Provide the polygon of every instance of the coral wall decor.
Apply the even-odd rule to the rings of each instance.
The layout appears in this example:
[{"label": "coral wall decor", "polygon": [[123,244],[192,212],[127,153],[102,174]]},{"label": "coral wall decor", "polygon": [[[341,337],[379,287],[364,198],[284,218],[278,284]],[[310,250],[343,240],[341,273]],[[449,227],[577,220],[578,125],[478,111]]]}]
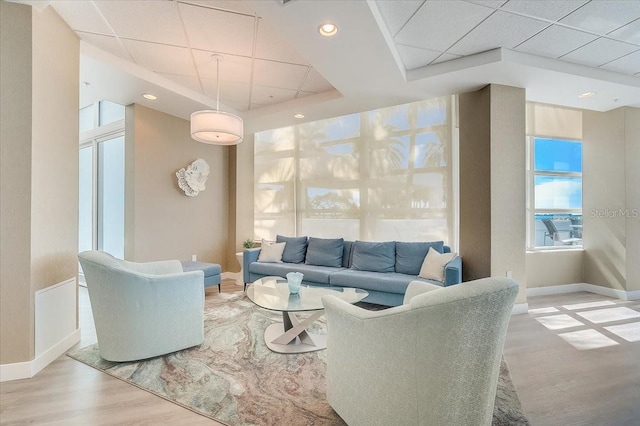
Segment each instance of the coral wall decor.
[{"label": "coral wall decor", "polygon": [[186,195],[192,197],[198,195],[199,192],[205,190],[205,184],[209,174],[210,168],[207,162],[202,159],[198,159],[185,168],[181,168],[176,174],[178,181],[178,186],[184,191]]}]

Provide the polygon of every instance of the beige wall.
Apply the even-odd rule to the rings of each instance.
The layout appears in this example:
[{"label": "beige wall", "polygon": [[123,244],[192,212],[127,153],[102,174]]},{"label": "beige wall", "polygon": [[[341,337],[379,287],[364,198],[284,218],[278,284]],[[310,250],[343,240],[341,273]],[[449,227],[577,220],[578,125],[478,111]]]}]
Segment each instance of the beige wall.
[{"label": "beige wall", "polygon": [[30,221],[31,211],[31,123],[32,97],[31,72],[32,68],[31,19],[31,7],[0,1],[0,203],[0,364],[29,360],[33,347],[32,329],[33,323],[30,285],[31,231]]},{"label": "beige wall", "polygon": [[513,278],[520,284],[520,293],[516,303],[526,302],[526,211],[526,190],[525,95],[525,89],[491,84],[491,238],[491,276],[505,276],[510,270]]},{"label": "beige wall", "polygon": [[490,85],[479,91],[460,95],[460,253],[463,259],[463,272],[465,281],[490,276],[505,276],[509,270],[514,279],[520,283],[521,290],[516,303],[526,302],[526,262],[525,253],[526,241],[525,210],[525,94],[524,89],[495,85]]},{"label": "beige wall", "polygon": [[636,291],[640,289],[640,109],[627,107],[614,110],[605,113],[585,111],[583,123],[584,143],[584,158],[583,197],[584,225],[583,240],[585,252],[584,269],[584,280],[589,283],[627,291]]},{"label": "beige wall", "polygon": [[0,283],[1,291],[0,306],[1,318],[0,363],[5,364],[28,361],[34,358],[34,292],[76,276],[78,181],[77,163],[78,149],[78,64],[79,40],[50,7],[40,13],[33,11],[29,6],[0,2],[1,52],[1,137],[0,141],[1,189]]},{"label": "beige wall", "polygon": [[640,108],[625,108],[625,173],[626,195],[626,207],[629,212],[626,218],[625,228],[626,238],[626,256],[627,260],[626,269],[627,291],[640,291]]},{"label": "beige wall", "polygon": [[487,277],[491,276],[491,125],[490,121],[491,113],[491,94],[490,87],[488,86],[478,91],[461,94],[459,98],[459,141],[460,193],[459,219],[460,227],[459,250],[463,260],[463,281]]},{"label": "beige wall", "polygon": [[[227,270],[229,207],[229,148],[199,143],[191,139],[188,121],[135,104],[127,107],[126,116],[125,154],[126,158],[125,185],[125,258],[135,261],[149,261],[165,259],[191,260],[191,254],[196,254],[199,260],[221,264],[223,270]],[[178,187],[175,172],[199,158],[204,159],[211,167],[205,190],[195,197],[188,197]]]},{"label": "beige wall", "polygon": [[550,286],[583,282],[583,250],[553,250],[526,252],[526,278],[527,288]]},{"label": "beige wall", "polygon": [[242,242],[248,238],[254,238],[254,207],[253,203],[254,197],[254,132],[248,132],[245,128],[245,137],[243,143],[237,146],[236,154],[237,158],[236,183],[236,210],[235,241],[231,241],[234,246],[234,251],[242,251]]},{"label": "beige wall", "polygon": [[41,13],[33,12],[33,94],[32,156],[31,221],[31,285],[35,291],[77,276],[78,224],[78,160],[79,60],[79,39],[50,6]]},{"label": "beige wall", "polygon": [[603,113],[590,111],[584,111],[583,122],[583,235],[584,258],[584,280],[588,283],[622,290],[626,289],[626,245],[625,218],[615,213],[626,208],[625,143],[625,112],[623,108]]}]

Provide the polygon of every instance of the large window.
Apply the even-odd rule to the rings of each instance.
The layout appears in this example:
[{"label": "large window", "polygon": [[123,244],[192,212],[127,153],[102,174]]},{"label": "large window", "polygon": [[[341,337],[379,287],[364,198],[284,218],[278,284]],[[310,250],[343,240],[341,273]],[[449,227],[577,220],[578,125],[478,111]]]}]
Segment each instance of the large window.
[{"label": "large window", "polygon": [[327,237],[342,237],[353,240],[442,240],[454,245],[454,199],[452,161],[453,139],[451,98],[445,97],[329,119],[257,133],[255,139],[255,233],[258,238],[274,239],[276,234]]},{"label": "large window", "polygon": [[562,109],[549,106],[534,105],[527,108],[538,108],[529,118],[534,114],[538,132],[533,126],[528,126],[532,131],[528,138],[529,148],[529,180],[530,178],[528,207],[529,215],[529,248],[575,247],[582,245],[582,141],[573,138],[580,136],[574,131],[577,127],[575,121],[582,118],[579,111]]}]

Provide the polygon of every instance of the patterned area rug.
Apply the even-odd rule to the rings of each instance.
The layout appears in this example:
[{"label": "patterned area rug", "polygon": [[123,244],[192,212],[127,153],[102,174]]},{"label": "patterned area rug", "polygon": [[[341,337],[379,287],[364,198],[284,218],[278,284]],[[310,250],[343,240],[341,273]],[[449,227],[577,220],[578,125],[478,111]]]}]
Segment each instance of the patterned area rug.
[{"label": "patterned area rug", "polygon": [[[113,363],[100,358],[97,344],[68,353],[70,357],[124,381],[214,420],[230,425],[344,425],[343,421],[326,402],[324,379],[326,367],[325,361],[326,351],[289,355],[273,353],[264,344],[263,333],[267,325],[282,319],[280,314],[259,308],[241,294],[223,294],[207,301],[205,309],[205,340],[203,345],[164,356],[130,363]],[[502,362],[493,422],[495,426],[528,425],[505,363]],[[316,323],[314,332],[324,332],[325,326],[322,320]]]}]

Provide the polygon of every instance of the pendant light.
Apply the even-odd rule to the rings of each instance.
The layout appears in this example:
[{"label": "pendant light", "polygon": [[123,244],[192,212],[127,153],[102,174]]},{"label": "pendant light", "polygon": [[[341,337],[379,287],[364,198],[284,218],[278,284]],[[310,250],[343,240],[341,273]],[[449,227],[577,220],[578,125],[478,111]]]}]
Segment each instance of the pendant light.
[{"label": "pendant light", "polygon": [[220,84],[219,63],[222,58],[221,55],[212,55],[216,60],[216,79],[217,85],[216,106],[216,110],[205,110],[197,111],[191,114],[191,137],[195,140],[206,144],[223,145],[235,145],[243,142],[243,119],[233,114],[219,110],[219,88]]}]

